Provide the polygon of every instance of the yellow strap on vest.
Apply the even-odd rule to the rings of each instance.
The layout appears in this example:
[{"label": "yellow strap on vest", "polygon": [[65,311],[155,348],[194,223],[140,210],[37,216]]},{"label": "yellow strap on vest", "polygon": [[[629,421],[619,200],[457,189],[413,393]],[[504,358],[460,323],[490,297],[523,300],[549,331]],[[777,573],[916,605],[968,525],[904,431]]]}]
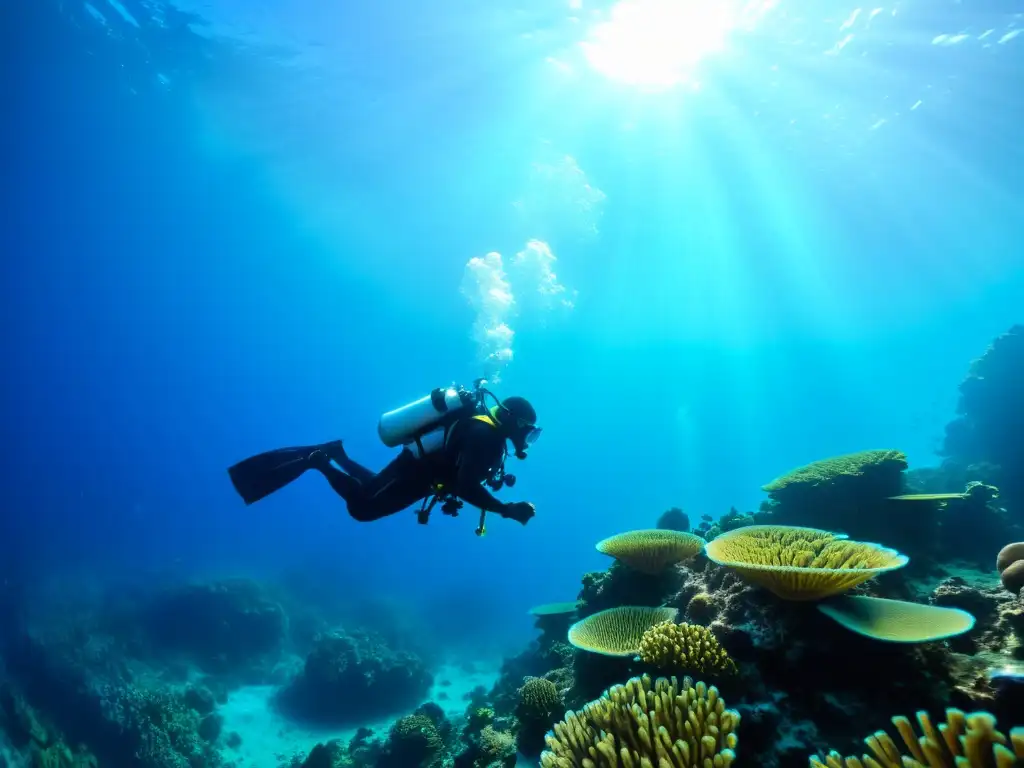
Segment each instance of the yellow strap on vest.
[{"label": "yellow strap on vest", "polygon": [[491,416],[487,415],[474,415],[472,418],[487,424],[493,428],[497,428],[498,424]]}]

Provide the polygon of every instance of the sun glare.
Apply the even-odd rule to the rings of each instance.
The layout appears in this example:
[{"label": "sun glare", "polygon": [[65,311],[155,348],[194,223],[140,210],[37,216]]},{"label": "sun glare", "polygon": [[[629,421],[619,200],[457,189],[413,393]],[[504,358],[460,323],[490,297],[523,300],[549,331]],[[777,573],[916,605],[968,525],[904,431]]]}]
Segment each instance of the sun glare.
[{"label": "sun glare", "polygon": [[580,44],[591,67],[610,79],[641,87],[664,88],[692,82],[695,69],[702,60],[725,49],[730,33],[750,22],[752,15],[761,15],[772,3],[757,3],[756,11],[748,4],[734,0],[622,0],[612,8],[608,19],[595,25],[588,40]]}]

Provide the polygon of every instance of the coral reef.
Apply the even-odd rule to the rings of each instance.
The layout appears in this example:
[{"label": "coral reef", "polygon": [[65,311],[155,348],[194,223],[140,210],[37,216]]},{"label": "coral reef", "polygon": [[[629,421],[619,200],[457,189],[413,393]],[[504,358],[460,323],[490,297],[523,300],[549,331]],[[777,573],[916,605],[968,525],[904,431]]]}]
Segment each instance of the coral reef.
[{"label": "coral reef", "polygon": [[[73,751],[53,724],[45,723],[38,712],[9,684],[2,684],[0,688],[0,734],[6,733],[12,745],[33,768],[98,768],[97,760],[83,744]],[[0,752],[0,765],[6,764]]]},{"label": "coral reef", "polygon": [[367,717],[401,711],[423,700],[433,682],[433,676],[419,657],[409,651],[396,651],[386,646],[378,636],[363,630],[330,632],[320,636],[306,658],[303,669],[281,692],[278,699],[284,710],[294,716],[313,721],[337,724],[363,720]]},{"label": "coral reef", "polygon": [[6,647],[5,654],[12,682],[31,706],[45,713],[71,743],[85,743],[100,763],[136,768],[215,768],[223,762],[214,742],[220,736],[217,716],[212,713],[202,714],[190,705],[186,692],[156,679],[141,665],[128,665],[119,646],[111,643],[88,644],[84,647],[74,642],[75,637],[39,637],[29,634]]},{"label": "coral reef", "polygon": [[261,586],[249,580],[235,579],[211,583],[186,585],[166,590],[152,597],[141,610],[139,619],[151,645],[158,651],[180,654],[209,674],[228,676],[242,683],[266,683],[266,667],[272,666],[281,651],[287,632],[287,619],[281,605],[269,598]]},{"label": "coral reef", "polygon": [[[397,718],[377,735],[363,727],[347,744],[327,739],[306,753],[282,758],[289,768],[514,768],[518,754],[547,768],[725,768],[734,762],[740,729],[745,757],[768,768],[808,765],[815,768],[1006,767],[1024,762],[1024,730],[997,731],[996,722],[1019,727],[1024,704],[1024,466],[1024,327],[1015,327],[974,364],[962,387],[957,419],[948,426],[942,466],[910,470],[899,450],[866,451],[812,463],[763,486],[768,498],[756,513],[731,510],[717,521],[704,514],[695,529],[679,507],[665,511],[654,529],[626,532],[596,544],[615,560],[605,570],[584,574],[577,600],[532,608],[537,636],[522,652],[505,661],[493,690],[478,688],[466,697],[465,716],[449,720],[438,704],[419,705],[432,683],[429,643],[410,645],[408,618],[399,604],[361,605],[320,586],[321,579],[305,577],[305,594],[320,594],[330,605],[296,604],[294,595],[241,579],[122,591],[87,609],[56,605],[41,622],[31,595],[15,582],[0,583],[0,764],[52,768],[230,768],[219,747],[239,744],[240,735],[226,732],[219,708],[236,685],[282,683],[276,702],[287,714],[328,726],[355,724],[386,715]],[[917,711],[918,734],[907,717],[891,718],[898,738],[876,730],[861,757],[856,723],[882,722],[897,711]],[[946,723],[931,725],[927,712],[946,711]]]},{"label": "coral reef", "polygon": [[966,471],[986,475],[973,478],[999,486],[1009,508],[1019,511],[1024,503],[1024,405],[1020,397],[1024,375],[1024,326],[1016,325],[995,340],[979,359],[974,361],[959,388],[960,395],[956,411],[957,417],[947,425],[941,454],[946,457],[942,469],[947,472]]},{"label": "coral reef", "polygon": [[734,762],[740,714],[726,708],[715,687],[709,687],[688,677],[681,680],[660,678],[653,682],[647,675],[610,688],[602,697],[585,705],[580,713],[569,712],[547,738],[548,749],[541,755],[541,768],[616,768],[621,765],[634,766],[659,765],[668,768],[687,768],[712,765],[716,768],[725,768]]},{"label": "coral reef", "polygon": [[455,768],[513,768],[516,763],[516,735],[510,730],[506,730],[496,727],[494,710],[471,702],[466,714],[464,727],[461,735],[463,750],[455,757],[454,764]]}]

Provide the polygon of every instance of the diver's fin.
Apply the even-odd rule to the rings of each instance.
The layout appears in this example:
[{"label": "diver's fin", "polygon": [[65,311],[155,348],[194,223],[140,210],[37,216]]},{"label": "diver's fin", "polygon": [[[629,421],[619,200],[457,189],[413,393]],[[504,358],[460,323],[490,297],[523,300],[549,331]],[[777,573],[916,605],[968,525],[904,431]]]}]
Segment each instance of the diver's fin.
[{"label": "diver's fin", "polygon": [[284,448],[262,453],[239,462],[229,468],[228,472],[235,489],[242,498],[246,505],[250,505],[264,498],[294,481],[310,468],[309,457],[319,446],[309,446]]}]

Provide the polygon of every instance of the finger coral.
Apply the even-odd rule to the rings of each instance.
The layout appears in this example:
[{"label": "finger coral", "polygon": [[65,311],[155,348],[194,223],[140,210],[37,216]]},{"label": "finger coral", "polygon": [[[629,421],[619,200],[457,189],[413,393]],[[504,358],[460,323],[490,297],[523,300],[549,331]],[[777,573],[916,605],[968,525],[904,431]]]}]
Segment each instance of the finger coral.
[{"label": "finger coral", "polygon": [[661,607],[623,606],[598,612],[572,625],[569,630],[568,639],[571,644],[579,649],[608,656],[633,656],[639,651],[642,638],[647,630],[661,622],[674,620],[678,613],[678,609]]},{"label": "finger coral", "polygon": [[946,722],[935,728],[925,711],[916,713],[922,736],[917,736],[909,719],[903,716],[892,717],[892,722],[903,741],[903,751],[886,731],[878,731],[864,740],[873,755],[864,754],[862,758],[841,756],[838,752],[830,751],[823,760],[817,754],[809,758],[810,768],[931,768],[951,766],[958,768],[1010,768],[1024,762],[1024,728],[1012,728],[1009,737],[997,730],[995,718],[987,712],[965,713],[957,708],[946,710]]},{"label": "finger coral", "polygon": [[691,559],[703,549],[705,542],[701,537],[691,533],[665,529],[651,529],[626,532],[603,540],[596,545],[598,551],[615,558],[629,567],[647,574],[654,575],[661,573],[670,566]]},{"label": "finger coral", "polygon": [[659,678],[655,681],[645,675],[609,689],[604,695],[584,706],[580,712],[569,712],[546,738],[548,748],[541,756],[541,768],[609,768],[651,766],[662,768],[726,768],[734,762],[740,714],[726,708],[716,689],[687,677],[682,680]]},{"label": "finger coral", "polygon": [[1024,542],[1016,542],[1003,547],[998,554],[996,566],[999,573],[1002,585],[1008,591],[1018,595],[1024,587]]},{"label": "finger coral", "polygon": [[717,564],[731,568],[750,581],[766,588],[781,598],[792,600],[816,600],[843,592],[881,573],[903,567],[909,559],[895,551],[877,544],[851,541],[842,536],[819,529],[788,526],[760,525],[736,529],[709,542],[706,551],[708,558]]},{"label": "finger coral", "polygon": [[674,670],[706,674],[731,674],[737,672],[735,664],[710,630],[702,626],[666,621],[651,628],[642,636],[639,653],[641,661],[663,670]]}]

